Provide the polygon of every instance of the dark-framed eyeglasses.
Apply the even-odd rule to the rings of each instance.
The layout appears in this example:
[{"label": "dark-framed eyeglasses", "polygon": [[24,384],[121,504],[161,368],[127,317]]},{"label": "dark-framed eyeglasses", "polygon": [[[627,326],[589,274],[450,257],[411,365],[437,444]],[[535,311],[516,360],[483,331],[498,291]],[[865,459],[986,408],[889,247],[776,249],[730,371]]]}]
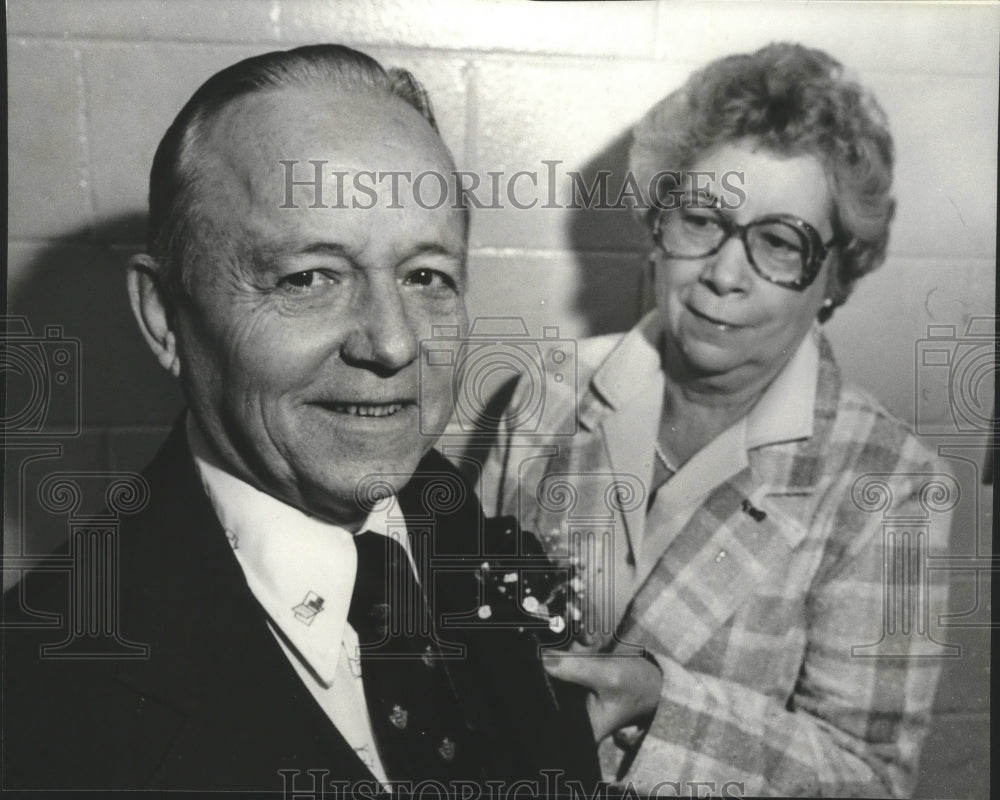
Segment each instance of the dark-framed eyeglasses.
[{"label": "dark-framed eyeglasses", "polygon": [[796,291],[802,291],[814,281],[836,241],[836,237],[825,243],[816,229],[805,221],[792,215],[783,214],[767,215],[741,226],[714,206],[691,204],[662,209],[656,217],[652,232],[655,243],[668,257],[680,259],[697,259],[715,255],[731,237],[738,236],[742,242],[749,264],[759,276],[772,283]]}]

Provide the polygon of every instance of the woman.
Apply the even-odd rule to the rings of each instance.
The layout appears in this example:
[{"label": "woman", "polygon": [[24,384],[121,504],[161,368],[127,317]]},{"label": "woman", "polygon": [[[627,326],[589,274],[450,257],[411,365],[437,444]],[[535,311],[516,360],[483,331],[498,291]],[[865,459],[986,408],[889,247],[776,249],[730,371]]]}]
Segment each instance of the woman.
[{"label": "woman", "polygon": [[[576,415],[576,436],[547,438],[506,425],[486,467],[483,485],[486,509],[513,515],[541,535],[551,553],[575,564],[585,589],[577,599],[589,635],[568,654],[546,654],[549,673],[590,689],[589,707],[606,777],[661,794],[904,796],[911,792],[939,671],[941,646],[928,636],[892,629],[891,601],[908,601],[907,586],[884,578],[888,541],[883,514],[931,520],[931,546],[946,544],[949,504],[929,501],[927,486],[954,486],[908,430],[868,395],[843,385],[820,326],[847,299],[857,280],[883,262],[894,205],[890,194],[893,147],[883,114],[868,93],[841,78],[841,65],[820,51],[778,44],[713,62],[651,109],[635,128],[629,166],[640,185],[654,187],[641,216],[652,237],[651,265],[656,308],[629,333],[580,343],[578,389],[544,396],[547,430],[565,430],[566,415]],[[928,584],[926,571],[914,579],[923,593],[913,607],[934,619],[943,608],[944,588]],[[523,378],[506,419],[537,399]]]}]

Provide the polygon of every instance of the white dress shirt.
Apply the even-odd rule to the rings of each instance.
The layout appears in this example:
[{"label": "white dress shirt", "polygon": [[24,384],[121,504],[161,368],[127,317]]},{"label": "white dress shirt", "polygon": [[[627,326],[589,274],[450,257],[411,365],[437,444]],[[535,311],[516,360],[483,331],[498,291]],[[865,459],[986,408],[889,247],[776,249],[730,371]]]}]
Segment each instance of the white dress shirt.
[{"label": "white dress shirt", "polygon": [[[267,613],[271,630],[295,671],[326,714],[375,777],[385,785],[388,781],[378,752],[364,695],[356,632],[347,621],[357,567],[357,554],[351,532],[309,515],[257,489],[227,472],[220,464],[189,414],[187,421],[188,440],[202,481],[252,593]],[[390,536],[401,544],[412,559],[401,514],[390,516],[397,503],[394,497],[375,507],[360,530]]]}]

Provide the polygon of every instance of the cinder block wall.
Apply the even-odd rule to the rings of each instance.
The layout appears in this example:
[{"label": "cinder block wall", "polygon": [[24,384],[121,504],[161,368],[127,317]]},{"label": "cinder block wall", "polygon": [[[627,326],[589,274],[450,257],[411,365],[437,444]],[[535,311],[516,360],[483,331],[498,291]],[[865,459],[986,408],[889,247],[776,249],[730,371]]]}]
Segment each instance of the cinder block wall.
[{"label": "cinder block wall", "polygon": [[[6,450],[5,554],[35,554],[67,535],[66,517],[46,512],[33,499],[40,478],[55,471],[141,469],[182,405],[177,389],[144,349],[128,312],[122,268],[143,237],[147,173],[156,143],[177,110],[201,81],[220,67],[260,51],[331,40],[360,47],[389,65],[407,66],[430,88],[443,132],[461,168],[479,172],[547,169],[542,162],[558,160],[557,174],[623,169],[629,127],[650,104],[678,85],[692,69],[719,55],[751,49],[773,40],[792,40],[826,49],[876,92],[890,118],[897,144],[899,209],[887,265],[864,282],[827,328],[847,377],[873,391],[899,416],[941,433],[927,442],[948,448],[963,488],[952,551],[955,617],[934,634],[961,645],[961,657],[949,661],[919,785],[920,796],[987,797],[989,784],[989,610],[992,486],[983,483],[986,420],[992,404],[991,342],[965,336],[970,319],[994,315],[999,15],[997,5],[710,2],[527,3],[516,0],[385,0],[378,2],[299,0],[12,0],[8,5],[9,131],[9,311],[26,317],[47,359],[58,350],[57,336],[76,338],[67,384],[49,383],[44,425],[32,436],[8,439]],[[470,315],[521,316],[532,333],[553,324],[566,339],[628,328],[643,310],[642,234],[625,212],[508,208],[475,212],[472,230]],[[930,324],[955,328],[939,349],[952,353],[951,364],[924,364],[918,356]],[[38,400],[30,380],[10,368],[8,415]],[[956,401],[967,413],[955,422]]]}]

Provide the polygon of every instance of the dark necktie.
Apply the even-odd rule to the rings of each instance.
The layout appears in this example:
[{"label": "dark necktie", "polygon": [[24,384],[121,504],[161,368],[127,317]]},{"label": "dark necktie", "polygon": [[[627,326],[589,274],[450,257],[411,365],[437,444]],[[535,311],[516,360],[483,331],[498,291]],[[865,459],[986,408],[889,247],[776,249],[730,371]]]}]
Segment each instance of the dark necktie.
[{"label": "dark necktie", "polygon": [[364,532],[354,537],[358,558],[357,575],[347,620],[358,634],[363,685],[367,706],[382,761],[390,781],[409,780],[480,780],[483,774],[474,731],[466,723],[446,668],[431,635],[431,615],[405,550],[393,538],[372,532]]}]

